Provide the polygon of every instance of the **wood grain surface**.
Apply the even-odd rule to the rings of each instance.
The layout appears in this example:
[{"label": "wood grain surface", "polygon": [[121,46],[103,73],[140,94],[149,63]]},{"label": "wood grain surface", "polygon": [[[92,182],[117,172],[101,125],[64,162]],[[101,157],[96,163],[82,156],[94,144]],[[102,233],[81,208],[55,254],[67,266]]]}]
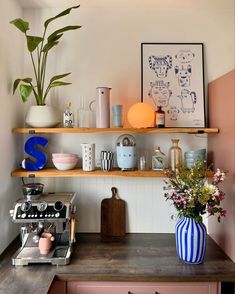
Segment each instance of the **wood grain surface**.
[{"label": "wood grain surface", "polygon": [[216,133],[220,132],[218,128],[61,128],[57,127],[59,128],[13,128],[12,131],[14,133],[36,134],[45,133],[53,134],[60,133],[111,133],[109,132],[116,133],[124,132],[139,133],[189,133],[193,134],[202,133]]},{"label": "wood grain surface", "polygon": [[215,243],[211,238],[208,238],[207,245],[207,249],[205,263],[198,265],[191,265],[181,262],[176,255],[174,234],[127,234],[123,239],[106,242],[102,242],[100,234],[78,234],[71,261],[68,266],[33,265],[22,267],[13,267],[11,264],[11,257],[17,247],[12,245],[0,258],[0,294],[46,294],[55,276],[58,280],[83,281],[134,281],[157,282],[191,282],[212,281],[235,282],[235,265],[223,252]]},{"label": "wood grain surface", "polygon": [[117,194],[118,192],[116,187],[112,187],[111,189],[112,193],[112,197],[110,198],[103,199],[101,203],[101,235],[103,238],[106,237],[121,237],[125,236],[126,228],[126,216],[125,201],[119,198]]}]

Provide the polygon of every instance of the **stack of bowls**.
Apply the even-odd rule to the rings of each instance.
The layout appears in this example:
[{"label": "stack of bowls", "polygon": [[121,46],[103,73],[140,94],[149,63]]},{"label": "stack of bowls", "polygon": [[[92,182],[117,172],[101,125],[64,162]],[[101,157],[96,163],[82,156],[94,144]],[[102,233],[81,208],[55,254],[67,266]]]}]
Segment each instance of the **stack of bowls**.
[{"label": "stack of bowls", "polygon": [[185,152],[184,156],[185,158],[186,163],[188,168],[191,169],[194,164],[197,160],[206,160],[206,149],[200,149],[196,150],[192,150]]},{"label": "stack of bowls", "polygon": [[65,153],[52,153],[52,161],[55,167],[59,170],[69,170],[73,169],[76,165],[78,161],[78,156],[77,154]]}]

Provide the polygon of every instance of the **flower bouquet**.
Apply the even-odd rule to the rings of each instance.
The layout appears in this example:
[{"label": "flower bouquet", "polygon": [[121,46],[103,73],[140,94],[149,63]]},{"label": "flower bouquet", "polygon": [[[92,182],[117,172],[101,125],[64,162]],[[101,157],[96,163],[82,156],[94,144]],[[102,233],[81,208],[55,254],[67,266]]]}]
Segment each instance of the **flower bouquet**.
[{"label": "flower bouquet", "polygon": [[225,172],[219,169],[215,172],[211,183],[208,182],[208,177],[211,172],[209,167],[208,169],[204,160],[198,160],[190,170],[187,167],[185,163],[183,163],[179,166],[177,171],[166,170],[165,172],[168,179],[164,181],[168,186],[163,188],[169,190],[164,195],[166,199],[172,201],[173,204],[178,212],[179,217],[183,216],[193,218],[200,223],[202,222],[202,215],[206,213],[209,215],[217,215],[218,221],[226,215],[226,211],[220,205],[225,196],[225,195],[218,187],[219,183],[223,182],[225,178]]},{"label": "flower bouquet", "polygon": [[206,247],[207,231],[205,226],[202,221],[202,215],[206,214],[211,215],[217,215],[218,221],[226,215],[226,211],[220,205],[225,196],[225,195],[219,188],[219,183],[223,182],[225,178],[225,172],[219,169],[215,172],[210,184],[208,181],[208,177],[211,172],[209,168],[207,168],[205,161],[199,160],[194,165],[189,171],[185,163],[179,164],[177,171],[166,170],[166,175],[167,177],[165,190],[167,190],[164,195],[166,199],[171,201],[178,212],[179,219],[176,224],[176,248],[179,258],[187,263],[196,264],[202,263],[205,257]]}]

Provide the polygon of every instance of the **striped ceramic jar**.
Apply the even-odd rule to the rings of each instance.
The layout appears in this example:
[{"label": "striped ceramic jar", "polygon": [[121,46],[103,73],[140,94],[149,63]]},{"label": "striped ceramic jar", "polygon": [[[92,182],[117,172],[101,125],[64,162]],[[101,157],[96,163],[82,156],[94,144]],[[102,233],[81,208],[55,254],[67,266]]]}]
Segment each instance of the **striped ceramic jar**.
[{"label": "striped ceramic jar", "polygon": [[188,263],[197,264],[202,263],[204,259],[205,255],[206,247],[207,231],[205,225],[202,223],[198,223],[192,218],[184,217],[179,219],[176,225],[176,247],[179,258]]}]

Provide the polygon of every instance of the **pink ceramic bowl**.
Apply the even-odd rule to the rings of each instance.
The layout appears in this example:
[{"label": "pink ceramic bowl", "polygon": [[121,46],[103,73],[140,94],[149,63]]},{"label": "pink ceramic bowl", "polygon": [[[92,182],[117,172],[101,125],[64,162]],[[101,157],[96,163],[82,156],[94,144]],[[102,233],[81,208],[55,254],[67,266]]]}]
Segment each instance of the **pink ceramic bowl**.
[{"label": "pink ceramic bowl", "polygon": [[78,155],[77,154],[67,153],[52,153],[52,158],[78,158]]},{"label": "pink ceramic bowl", "polygon": [[78,158],[68,159],[56,159],[52,158],[52,161],[55,167],[59,170],[69,170],[73,169],[76,165],[78,161]]}]

